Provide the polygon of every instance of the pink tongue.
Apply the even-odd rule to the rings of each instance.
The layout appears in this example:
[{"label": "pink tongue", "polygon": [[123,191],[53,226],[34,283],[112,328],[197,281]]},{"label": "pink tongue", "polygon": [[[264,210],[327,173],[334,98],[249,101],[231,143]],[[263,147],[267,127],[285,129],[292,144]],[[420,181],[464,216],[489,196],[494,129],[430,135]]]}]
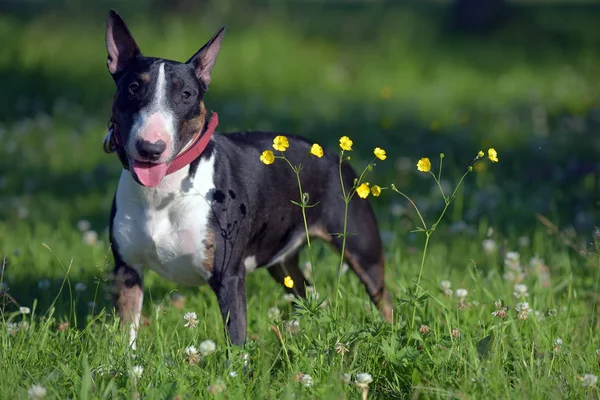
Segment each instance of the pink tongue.
[{"label": "pink tongue", "polygon": [[158,185],[167,172],[168,166],[166,163],[157,164],[145,162],[134,161],[132,166],[137,178],[141,184],[147,187],[154,187]]}]

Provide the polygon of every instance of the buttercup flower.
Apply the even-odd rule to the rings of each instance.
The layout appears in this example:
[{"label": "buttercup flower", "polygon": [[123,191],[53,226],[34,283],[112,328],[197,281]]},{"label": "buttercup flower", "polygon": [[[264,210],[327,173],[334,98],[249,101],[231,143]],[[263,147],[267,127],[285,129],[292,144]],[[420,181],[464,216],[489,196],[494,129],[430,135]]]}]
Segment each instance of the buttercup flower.
[{"label": "buttercup flower", "polygon": [[347,151],[351,151],[352,149],[353,142],[348,136],[344,136],[340,138],[339,143],[341,149]]},{"label": "buttercup flower", "polygon": [[494,148],[490,148],[488,151],[488,155],[489,159],[493,162],[497,162],[499,161],[497,152]]},{"label": "buttercup flower", "polygon": [[322,157],[324,153],[323,149],[320,145],[315,143],[311,147],[311,151],[310,149],[311,154],[319,158],[321,158]]},{"label": "buttercup flower", "polygon": [[293,288],[294,284],[294,283],[293,279],[289,276],[286,276],[284,279],[284,285],[289,288]]},{"label": "buttercup flower", "polygon": [[374,185],[371,189],[371,194],[372,192],[373,196],[378,197],[381,193],[381,187],[377,185]]},{"label": "buttercup flower", "polygon": [[273,163],[275,159],[274,156],[273,152],[270,150],[264,150],[260,157],[260,161],[267,165],[269,165]]},{"label": "buttercup flower", "polygon": [[367,198],[370,192],[369,185],[369,183],[362,183],[356,190],[357,193],[360,198]]},{"label": "buttercup flower", "polygon": [[286,136],[276,136],[273,141],[273,148],[278,151],[285,152],[289,146],[289,142]]},{"label": "buttercup flower", "polygon": [[380,160],[384,160],[387,158],[386,151],[383,149],[379,147],[376,147],[374,150],[374,155]]},{"label": "buttercup flower", "polygon": [[481,149],[478,153],[478,158],[480,158],[484,157],[484,153]]},{"label": "buttercup flower", "polygon": [[430,158],[422,158],[418,161],[417,165],[417,169],[422,172],[429,172],[431,169],[431,163],[429,159]]}]

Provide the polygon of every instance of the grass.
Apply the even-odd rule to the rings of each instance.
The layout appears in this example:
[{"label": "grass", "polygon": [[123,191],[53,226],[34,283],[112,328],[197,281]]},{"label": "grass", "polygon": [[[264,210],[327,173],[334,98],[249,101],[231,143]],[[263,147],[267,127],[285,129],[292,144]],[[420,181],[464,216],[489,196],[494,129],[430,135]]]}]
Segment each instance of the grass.
[{"label": "grass", "polygon": [[[379,162],[368,181],[386,186],[392,183],[413,197],[429,222],[445,205],[432,180],[414,169],[417,159],[445,153],[443,185],[453,187],[478,149],[494,146],[501,161],[471,174],[430,242],[421,283],[426,296],[415,302],[414,295],[425,237],[411,232],[419,219],[400,195],[387,191],[371,201],[379,218],[387,259],[387,285],[395,293],[396,323],[384,324],[357,278],[343,273],[338,317],[333,311],[338,259],[325,247],[315,243],[313,278],[320,296],[301,305],[296,313],[264,269],[248,276],[248,323],[250,363],[246,371],[238,348],[226,363],[227,348],[216,300],[208,287],[180,288],[149,272],[145,277],[144,325],[134,360],[113,317],[107,284],[112,262],[105,232],[110,204],[120,168],[116,159],[100,151],[114,87],[104,67],[103,26],[106,9],[90,11],[66,9],[24,16],[17,12],[0,15],[0,36],[9,38],[0,54],[0,118],[0,260],[4,260],[1,281],[6,288],[0,302],[0,398],[25,398],[32,384],[44,385],[50,398],[324,398],[362,398],[358,386],[343,383],[342,374],[371,373],[369,398],[599,398],[599,387],[585,387],[580,377],[598,373],[600,260],[595,245],[600,182],[596,162],[599,149],[597,15],[595,8],[518,8],[507,26],[487,37],[464,37],[444,29],[444,6],[409,7],[293,5],[229,9],[216,2],[201,13],[123,13],[145,53],[186,60],[222,21],[230,25],[206,104],[220,115],[222,130],[254,128],[304,134],[333,149],[342,133],[354,139],[353,163],[360,169],[376,145],[387,149],[388,160]],[[519,252],[529,297],[516,299],[514,282],[504,277],[512,264],[510,250]],[[209,340],[216,342],[216,352],[201,358],[196,366],[186,362],[185,348]],[[534,311],[520,320],[515,306],[526,300]],[[184,313],[197,312],[198,327],[184,328]],[[493,316],[497,299],[510,308],[505,319]],[[555,233],[536,219],[536,212],[545,215],[559,227]],[[308,388],[298,381],[299,373],[311,375],[315,384]],[[445,295],[440,284],[450,280],[453,296]],[[298,333],[285,328],[291,319],[299,322]],[[335,351],[338,342],[350,350],[342,354]],[[172,300],[175,293],[185,296],[185,304]],[[140,378],[133,375],[135,365],[144,367]],[[468,290],[463,301],[456,296],[457,289]],[[427,334],[418,333],[421,324],[430,327]],[[18,307],[30,307],[31,314],[21,314]]]}]

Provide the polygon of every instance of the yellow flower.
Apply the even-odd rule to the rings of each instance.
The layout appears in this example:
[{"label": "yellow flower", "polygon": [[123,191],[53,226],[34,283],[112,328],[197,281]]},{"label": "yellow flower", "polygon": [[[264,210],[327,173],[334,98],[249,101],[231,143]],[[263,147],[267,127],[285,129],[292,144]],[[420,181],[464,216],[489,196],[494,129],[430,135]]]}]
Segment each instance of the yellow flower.
[{"label": "yellow flower", "polygon": [[422,172],[429,172],[431,169],[431,163],[429,159],[430,158],[422,158],[418,161],[417,165],[417,169]]},{"label": "yellow flower", "polygon": [[289,143],[287,137],[283,136],[276,136],[274,139],[273,144],[273,148],[278,151],[285,152],[289,146]]},{"label": "yellow flower", "polygon": [[484,153],[481,149],[478,153],[478,158],[480,158],[484,157]]},{"label": "yellow flower", "polygon": [[497,162],[499,161],[497,152],[494,148],[490,148],[488,151],[488,155],[489,159],[493,162]]},{"label": "yellow flower", "polygon": [[273,163],[275,159],[273,152],[270,150],[264,150],[260,157],[260,161],[267,165],[269,165]]},{"label": "yellow flower", "polygon": [[294,283],[293,279],[289,276],[286,276],[284,279],[284,285],[289,288],[293,288],[294,284]]},{"label": "yellow flower", "polygon": [[348,136],[344,136],[340,138],[339,143],[340,146],[342,150],[349,151],[353,150],[352,149],[353,142]]},{"label": "yellow flower", "polygon": [[356,190],[357,193],[360,198],[367,198],[370,192],[369,185],[369,183],[362,183]]},{"label": "yellow flower", "polygon": [[392,95],[392,90],[391,88],[386,86],[387,87],[383,87],[380,92],[380,97],[383,99],[389,99]]},{"label": "yellow flower", "polygon": [[310,151],[312,155],[317,156],[315,157],[321,158],[323,155],[324,154],[323,149],[320,145],[315,143],[316,144],[313,144]]},{"label": "yellow flower", "polygon": [[371,189],[371,194],[372,192],[373,196],[378,197],[381,193],[381,187],[377,185],[374,185]]},{"label": "yellow flower", "polygon": [[386,152],[385,150],[378,147],[377,146],[374,150],[374,154],[376,157],[377,158],[381,160],[385,160],[387,157]]}]

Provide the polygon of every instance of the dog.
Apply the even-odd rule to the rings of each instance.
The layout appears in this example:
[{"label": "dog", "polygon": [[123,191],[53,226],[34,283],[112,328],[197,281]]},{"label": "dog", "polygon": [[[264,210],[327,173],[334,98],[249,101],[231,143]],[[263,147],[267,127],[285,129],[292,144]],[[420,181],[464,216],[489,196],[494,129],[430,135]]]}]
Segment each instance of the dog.
[{"label": "dog", "polygon": [[[135,349],[143,299],[143,268],[150,268],[166,279],[181,285],[198,285],[207,282],[216,295],[226,331],[232,344],[243,346],[246,339],[247,319],[245,279],[247,273],[263,266],[290,293],[304,297],[310,284],[299,268],[299,250],[307,240],[301,209],[290,201],[299,201],[300,196],[294,171],[283,161],[266,166],[260,159],[261,153],[272,146],[276,132],[242,132],[225,134],[214,132],[218,121],[214,112],[209,120],[204,102],[225,30],[225,25],[185,63],[144,56],[120,15],[112,9],[108,16],[106,31],[107,65],[116,85],[112,109],[111,128],[104,143],[107,152],[116,151],[123,167],[112,205],[109,235],[115,265],[113,274],[114,304],[122,324],[129,329],[130,345]],[[289,148],[284,155],[295,165],[303,161],[300,179],[314,206],[306,209],[306,219],[310,236],[322,239],[341,252],[342,240],[336,233],[343,232],[345,203],[342,198],[339,170],[339,155],[327,152],[320,158],[309,156],[311,142],[297,136],[289,136]],[[355,197],[349,202],[347,225],[348,235],[344,258],[363,283],[371,299],[388,322],[392,321],[392,304],[384,283],[384,256],[376,218],[367,200]],[[345,160],[341,166],[345,188],[351,188],[357,175]],[[284,285],[287,276],[294,281],[292,289]]]}]

